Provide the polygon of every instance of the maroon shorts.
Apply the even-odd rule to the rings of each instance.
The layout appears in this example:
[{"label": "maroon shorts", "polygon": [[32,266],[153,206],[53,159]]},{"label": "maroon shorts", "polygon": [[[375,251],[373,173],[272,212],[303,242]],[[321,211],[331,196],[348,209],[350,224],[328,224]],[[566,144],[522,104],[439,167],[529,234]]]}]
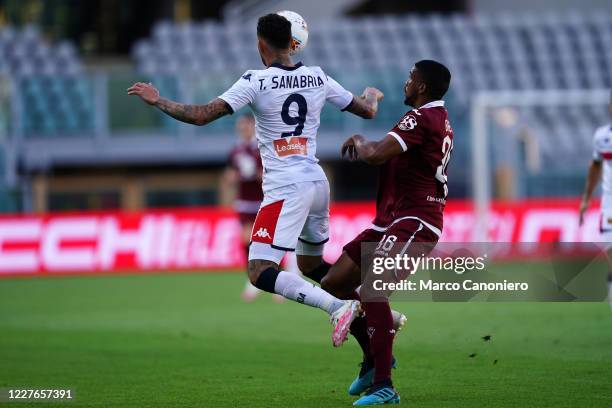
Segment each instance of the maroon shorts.
[{"label": "maroon shorts", "polygon": [[362,260],[370,257],[374,254],[362,254],[362,243],[370,243],[369,248],[372,248],[372,252],[377,245],[371,244],[380,244],[388,249],[389,254],[402,254],[410,251],[411,247],[420,253],[430,251],[437,242],[439,238],[434,232],[417,219],[405,219],[396,222],[383,231],[379,231],[372,229],[367,229],[363,231],[354,239],[343,247],[343,249],[355,264],[361,268]]},{"label": "maroon shorts", "polygon": [[257,215],[257,213],[248,213],[238,212],[239,220],[242,226],[255,224],[254,223]]}]

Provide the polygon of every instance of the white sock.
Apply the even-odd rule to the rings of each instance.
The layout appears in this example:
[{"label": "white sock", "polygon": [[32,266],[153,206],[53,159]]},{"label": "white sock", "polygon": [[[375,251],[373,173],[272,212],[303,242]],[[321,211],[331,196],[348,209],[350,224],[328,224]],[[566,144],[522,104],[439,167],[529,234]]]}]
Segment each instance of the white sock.
[{"label": "white sock", "polygon": [[275,284],[275,292],[288,299],[302,303],[325,310],[329,314],[331,314],[343,305],[343,301],[338,299],[319,287],[312,284],[296,274],[284,271],[280,271]]}]

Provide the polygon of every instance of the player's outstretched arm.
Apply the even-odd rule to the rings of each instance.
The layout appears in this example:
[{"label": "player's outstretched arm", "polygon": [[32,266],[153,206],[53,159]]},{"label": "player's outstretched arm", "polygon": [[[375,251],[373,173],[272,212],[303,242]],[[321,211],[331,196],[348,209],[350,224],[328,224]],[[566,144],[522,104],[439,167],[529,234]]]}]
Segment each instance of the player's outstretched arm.
[{"label": "player's outstretched arm", "polygon": [[342,147],[341,154],[343,158],[346,153],[350,160],[361,160],[369,164],[376,165],[382,164],[393,157],[403,153],[402,147],[395,138],[389,135],[379,141],[369,141],[361,135],[355,135],[346,140]]},{"label": "player's outstretched arm", "polygon": [[602,171],[602,162],[597,160],[592,160],[589,166],[589,168],[586,182],[580,205],[579,214],[579,224],[582,225],[584,218],[584,214],[588,208],[591,197],[601,177]]},{"label": "player's outstretched arm", "polygon": [[354,96],[352,101],[346,109],[346,111],[350,112],[365,119],[372,119],[376,116],[378,109],[378,103],[383,99],[384,95],[378,88],[369,87],[364,90],[362,95],[358,97]]},{"label": "player's outstretched arm", "polygon": [[200,126],[205,125],[221,117],[232,113],[230,106],[224,100],[217,98],[206,104],[200,105],[183,104],[161,97],[159,92],[152,84],[139,82],[130,87],[127,91],[128,95],[134,95],[138,96],[145,102],[150,105],[155,106],[163,112],[176,119],[183,122]]}]

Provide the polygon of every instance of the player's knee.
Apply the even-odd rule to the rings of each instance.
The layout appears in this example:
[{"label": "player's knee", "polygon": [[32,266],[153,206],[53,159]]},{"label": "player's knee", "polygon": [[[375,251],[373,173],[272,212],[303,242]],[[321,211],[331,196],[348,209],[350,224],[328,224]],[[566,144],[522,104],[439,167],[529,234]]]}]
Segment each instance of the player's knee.
[{"label": "player's knee", "polygon": [[247,270],[248,274],[249,282],[250,280],[251,284],[255,285],[263,269],[258,265],[256,261],[249,261]]},{"label": "player's knee", "polygon": [[[278,265],[272,261],[262,260],[249,260],[247,270],[248,276],[251,283],[255,286],[263,290],[269,291],[267,286],[271,286],[264,284],[265,288],[259,287],[263,285],[262,284],[262,272],[263,272],[269,269],[274,269],[278,274]],[[265,278],[266,282],[270,280]]]}]

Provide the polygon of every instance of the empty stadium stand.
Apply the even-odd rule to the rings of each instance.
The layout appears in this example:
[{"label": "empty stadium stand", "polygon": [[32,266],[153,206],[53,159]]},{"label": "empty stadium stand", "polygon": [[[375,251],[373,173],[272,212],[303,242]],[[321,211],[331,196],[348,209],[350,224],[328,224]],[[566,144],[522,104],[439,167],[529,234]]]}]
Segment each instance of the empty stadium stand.
[{"label": "empty stadium stand", "polygon": [[[388,127],[402,110],[401,86],[412,63],[422,58],[433,58],[445,62],[453,73],[451,98],[456,102],[455,108],[464,115],[471,96],[477,90],[597,89],[611,87],[612,76],[612,17],[607,13],[575,13],[538,14],[522,13],[466,16],[462,15],[401,16],[373,17],[320,21],[311,25],[309,43],[301,58],[308,64],[320,65],[352,91],[357,92],[365,85],[379,86],[387,96],[381,117],[365,126],[371,129]],[[188,23],[177,25],[167,22],[158,23],[150,38],[139,43],[133,50],[138,70],[149,75],[216,75],[224,80],[211,81],[203,87],[195,86],[197,100],[206,100],[217,95],[234,80],[222,74],[262,66],[255,45],[256,41],[255,30],[250,26],[207,21],[200,23]],[[588,156],[592,132],[596,126],[608,120],[605,105],[520,109],[521,120],[540,138],[541,153],[547,166],[569,165],[559,157]],[[324,127],[349,128],[356,125],[352,118],[327,110],[323,118]]]},{"label": "empty stadium stand", "polygon": [[[47,42],[35,26],[0,28],[0,76],[10,78],[11,86],[2,86],[2,112],[11,144],[8,163],[28,170],[45,169],[64,163],[218,162],[224,158],[233,141],[232,137],[221,137],[212,145],[209,138],[232,133],[235,116],[202,128],[183,125],[125,96],[125,89],[135,80],[150,80],[167,96],[188,102],[205,102],[224,92],[245,70],[261,67],[253,24],[243,25],[211,21],[178,24],[162,21],[155,26],[150,37],[137,43],[132,52],[135,72],[122,74],[85,70],[74,45],[67,41]],[[311,23],[309,45],[298,58],[311,65],[320,65],[346,87],[357,94],[366,86],[378,86],[386,95],[379,116],[373,121],[364,121],[328,107],[323,112],[318,154],[323,158],[338,158],[338,145],[349,132],[362,132],[371,136],[379,135],[391,127],[404,111],[402,88],[411,66],[418,59],[433,58],[446,63],[454,74],[447,100],[456,132],[464,143],[457,144],[451,166],[454,179],[467,185],[470,105],[474,92],[480,90],[559,90],[611,88],[612,79],[612,16],[608,13],[583,12],[534,14],[516,12],[504,14],[397,16],[331,19]],[[558,185],[557,194],[574,194],[590,155],[592,130],[609,120],[606,106],[560,106],[514,107],[521,123],[538,142],[538,152],[545,175],[534,172],[522,175],[527,184],[523,191],[529,195],[537,195],[542,183]],[[576,180],[575,184],[562,182],[568,173]]]}]

